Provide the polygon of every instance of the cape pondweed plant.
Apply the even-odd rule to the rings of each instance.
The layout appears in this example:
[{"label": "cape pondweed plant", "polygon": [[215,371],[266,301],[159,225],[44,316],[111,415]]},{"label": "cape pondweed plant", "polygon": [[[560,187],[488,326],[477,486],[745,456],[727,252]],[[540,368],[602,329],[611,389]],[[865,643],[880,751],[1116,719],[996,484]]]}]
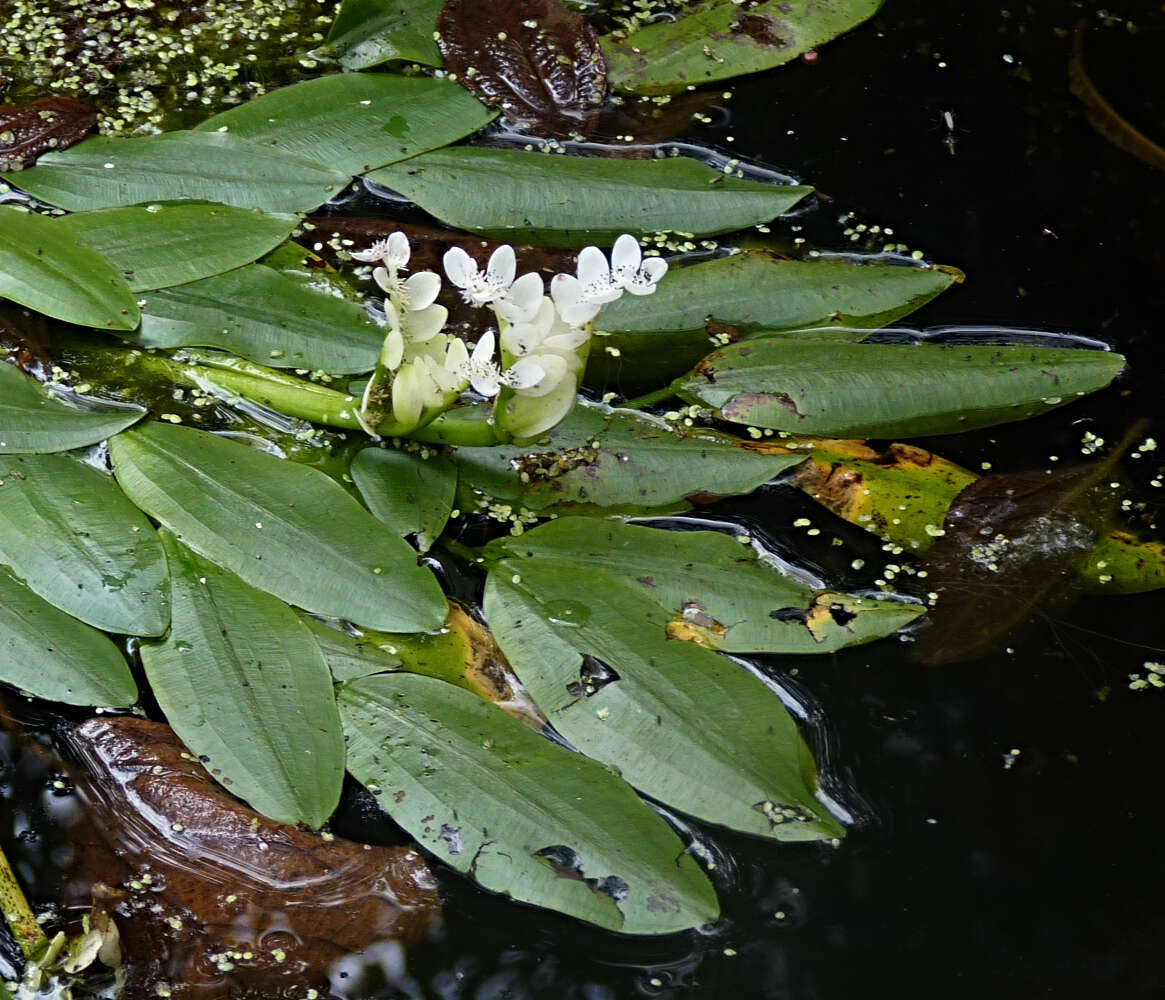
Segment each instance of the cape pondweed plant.
[{"label": "cape pondweed plant", "polygon": [[372,315],[387,332],[375,368],[363,392],[356,418],[371,436],[410,434],[456,405],[467,388],[494,402],[492,422],[499,441],[536,438],[557,426],[573,408],[589,348],[594,321],[604,306],[627,294],[649,295],[667,271],[667,262],[656,256],[644,259],[639,242],[630,233],[617,237],[609,260],[596,245],[580,250],[576,275],[559,273],[552,279],[547,297],[543,279],[533,271],[517,276],[514,249],[506,243],[496,249],[483,269],[463,248],[454,247],[443,255],[446,275],[468,305],[492,312],[497,329],[483,329],[471,354],[462,339],[443,331],[449,310],[435,302],[441,287],[440,275],[423,270],[404,278],[410,256],[408,238],[398,230],[368,249],[350,254],[357,261],[376,264],[371,276],[386,296],[378,309],[373,305]]}]

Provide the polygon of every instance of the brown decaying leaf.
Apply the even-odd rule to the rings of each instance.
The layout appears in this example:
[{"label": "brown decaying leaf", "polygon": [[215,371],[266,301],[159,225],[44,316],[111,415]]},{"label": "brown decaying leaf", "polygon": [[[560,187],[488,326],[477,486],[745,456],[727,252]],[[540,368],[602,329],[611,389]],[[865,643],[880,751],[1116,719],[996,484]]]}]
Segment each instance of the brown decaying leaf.
[{"label": "brown decaying leaf", "polygon": [[24,105],[0,105],[0,170],[18,170],[32,165],[41,154],[51,150],[65,149],[79,141],[95,128],[97,120],[97,109],[87,102],[73,98],[56,96],[41,98]]},{"label": "brown decaying leaf", "polygon": [[606,68],[595,32],[578,15],[554,0],[448,0],[437,19],[438,45],[447,68],[484,103],[499,108],[509,124],[547,138],[563,139],[591,134],[606,97]]},{"label": "brown decaying leaf", "polygon": [[[209,1000],[234,996],[286,996],[325,986],[330,965],[362,951],[373,965],[391,950],[419,943],[441,912],[434,881],[422,858],[408,848],[361,845],[270,821],[228,796],[187,752],[167,725],[131,717],[90,718],[75,729],[69,743],[83,767],[76,787],[89,808],[87,820],[75,829],[76,873],[71,888],[75,907],[92,888],[94,911],[113,914],[129,970],[126,1000],[168,995]],[[360,959],[347,959],[346,967],[358,970]]]}]

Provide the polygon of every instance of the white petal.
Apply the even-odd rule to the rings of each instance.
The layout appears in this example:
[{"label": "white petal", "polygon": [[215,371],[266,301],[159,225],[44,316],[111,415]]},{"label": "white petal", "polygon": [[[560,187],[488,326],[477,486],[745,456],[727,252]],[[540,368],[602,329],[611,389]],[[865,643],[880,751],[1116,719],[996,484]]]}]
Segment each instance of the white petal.
[{"label": "white petal", "polygon": [[507,384],[514,389],[529,389],[537,385],[547,374],[546,370],[540,362],[541,358],[523,357],[506,371]]},{"label": "white petal", "polygon": [[382,259],[384,252],[387,247],[387,241],[377,241],[367,250],[351,252],[351,257],[356,260],[364,262],[372,262]]},{"label": "white petal", "polygon": [[604,287],[610,283],[611,277],[611,271],[607,259],[600,249],[591,245],[581,250],[578,256],[577,273],[578,281],[585,287],[594,285]]},{"label": "white petal", "polygon": [[550,394],[569,373],[569,367],[564,359],[556,355],[539,354],[535,357],[521,359],[512,369],[516,374],[519,365],[530,365],[530,372],[536,366],[542,373],[540,377],[525,384],[512,383],[517,392],[525,396],[538,397]]},{"label": "white petal", "polygon": [[632,281],[627,285],[626,290],[629,294],[639,296],[653,294],[656,289],[656,284],[643,281]]},{"label": "white petal", "polygon": [[569,305],[580,302],[582,298],[581,284],[577,278],[571,275],[561,273],[554,276],[550,284],[550,292],[552,300],[561,316],[563,306]]},{"label": "white petal", "polygon": [[553,428],[567,416],[576,403],[577,382],[573,377],[569,376],[558,383],[550,393],[544,397],[538,407],[537,417],[530,420],[525,427],[514,429],[525,438],[534,438]]},{"label": "white petal", "polygon": [[639,269],[641,258],[641,248],[635,237],[629,234],[623,234],[615,242],[611,256],[612,270],[625,270],[633,272]]},{"label": "white petal", "polygon": [[497,377],[492,374],[488,375],[474,375],[470,377],[470,382],[474,390],[483,396],[490,397],[496,396],[500,390],[500,386]]},{"label": "white petal", "polygon": [[569,353],[575,351],[589,340],[589,334],[585,331],[569,327],[565,332],[555,334],[544,339],[541,345],[542,349],[558,353]]},{"label": "white petal", "polygon": [[489,278],[503,287],[509,287],[514,281],[516,270],[516,260],[513,248],[506,243],[497,248],[491,256],[486,269]]},{"label": "white petal", "polygon": [[411,311],[406,314],[405,328],[411,342],[422,343],[429,340],[442,330],[448,317],[448,310],[443,306],[434,304],[416,311]]},{"label": "white petal", "polygon": [[385,265],[399,269],[404,269],[409,262],[411,251],[407,236],[402,232],[396,231],[391,233],[385,242],[385,249],[383,253]]},{"label": "white petal", "polygon": [[429,271],[420,271],[409,277],[404,283],[409,309],[413,311],[420,311],[431,305],[435,300],[442,284],[440,278],[436,273]]},{"label": "white petal", "polygon": [[474,365],[483,364],[492,361],[495,347],[495,338],[493,330],[486,330],[481,336],[478,342],[474,348],[469,362]]},{"label": "white petal", "polygon": [[501,344],[503,352],[511,357],[517,358],[530,353],[538,347],[542,340],[540,332],[535,323],[516,323],[508,326],[502,334],[501,339]]},{"label": "white petal", "polygon": [[459,372],[469,361],[469,353],[464,341],[457,338],[451,338],[448,343],[443,366],[450,372]]},{"label": "white petal", "polygon": [[509,323],[525,323],[533,320],[542,303],[545,290],[543,279],[537,273],[529,272],[518,277],[510,287],[504,298],[497,302],[495,307],[499,315]]},{"label": "white petal", "polygon": [[600,306],[621,298],[623,289],[618,285],[613,284],[609,286],[593,287],[585,288],[584,295],[585,300]]},{"label": "white petal", "polygon": [[404,338],[399,328],[392,328],[386,336],[380,352],[380,363],[389,370],[395,370],[400,366],[404,349]]},{"label": "white petal", "polygon": [[668,269],[668,265],[666,261],[659,257],[648,257],[643,261],[640,271],[653,283],[658,282],[666,273]]},{"label": "white petal", "polygon": [[382,303],[383,308],[384,318],[380,325],[387,328],[396,329],[400,329],[400,322],[398,313],[390,300],[386,299]]},{"label": "white petal", "polygon": [[401,423],[412,425],[419,421],[423,408],[423,392],[417,366],[415,362],[401,369],[392,383],[392,406],[394,419]]},{"label": "white petal", "polygon": [[453,247],[444,254],[443,261],[445,272],[451,282],[459,288],[466,288],[478,272],[477,264],[462,247]]},{"label": "white petal", "polygon": [[391,291],[391,278],[387,269],[382,266],[378,266],[372,271],[372,276],[377,285],[386,293]]}]

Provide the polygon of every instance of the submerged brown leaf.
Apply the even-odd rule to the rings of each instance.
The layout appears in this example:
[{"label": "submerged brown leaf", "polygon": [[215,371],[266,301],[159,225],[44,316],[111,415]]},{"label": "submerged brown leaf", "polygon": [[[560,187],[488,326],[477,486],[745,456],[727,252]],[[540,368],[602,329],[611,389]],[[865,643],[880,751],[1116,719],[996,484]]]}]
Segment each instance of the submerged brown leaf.
[{"label": "submerged brown leaf", "polygon": [[606,97],[606,69],[595,32],[577,14],[554,0],[448,0],[438,17],[438,42],[446,67],[484,103],[500,109],[509,124],[548,138],[562,139],[591,134]]},{"label": "submerged brown leaf", "polygon": [[327,971],[338,963],[359,974],[362,961],[374,965],[392,961],[391,953],[421,941],[441,909],[429,868],[415,852],[404,847],[369,847],[267,820],[227,795],[187,752],[168,726],[132,717],[92,718],[74,729],[70,745],[84,767],[76,785],[91,812],[76,831],[77,875],[72,887],[77,896],[92,889],[95,912],[113,914],[129,968],[126,1000],[162,996],[207,1000],[244,995],[281,996],[326,985]]},{"label": "submerged brown leaf", "polygon": [[1105,461],[1063,470],[1052,476],[1043,471],[982,477],[965,488],[950,506],[944,525],[945,533],[926,558],[927,584],[938,596],[937,606],[930,612],[931,625],[914,647],[915,660],[933,664],[969,661],[996,651],[1010,635],[1035,616],[1077,595],[1079,574],[1115,508],[1110,483],[1118,459],[1139,430],[1138,426]]},{"label": "submerged brown leaf", "polygon": [[55,96],[42,98],[24,105],[0,106],[0,170],[18,170],[32,165],[42,153],[66,148],[78,142],[97,126],[97,109],[88,102],[72,98]]}]

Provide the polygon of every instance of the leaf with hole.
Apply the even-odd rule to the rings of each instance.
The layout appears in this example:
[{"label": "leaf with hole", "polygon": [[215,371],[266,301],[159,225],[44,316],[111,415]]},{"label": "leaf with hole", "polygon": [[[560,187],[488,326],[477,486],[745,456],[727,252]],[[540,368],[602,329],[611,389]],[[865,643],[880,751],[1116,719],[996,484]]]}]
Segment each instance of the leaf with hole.
[{"label": "leaf with hole", "polygon": [[[488,623],[523,685],[557,731],[579,751],[614,768],[642,793],[705,820],[764,837],[795,841],[827,839],[841,835],[843,829],[819,797],[815,763],[793,719],[776,694],[744,666],[692,642],[676,641],[668,636],[669,614],[636,584],[617,579],[594,568],[498,547],[487,552],[492,560],[483,604]],[[596,548],[606,544],[610,523],[594,523],[592,534]]]},{"label": "leaf with hole", "polygon": [[153,694],[176,733],[214,778],[261,813],[280,822],[321,826],[338,805],[344,770],[344,745],[328,667],[308,630],[288,606],[190,551],[165,530],[160,533],[172,575],[173,621],[165,639],[143,641],[140,653]]},{"label": "leaf with hole", "polygon": [[440,681],[411,674],[385,674],[341,685],[339,701],[348,743],[348,770],[373,791],[382,807],[429,851],[485,888],[627,934],[666,934],[712,922],[719,914],[713,887],[675,833],[622,780],[595,762],[552,743],[479,698]]},{"label": "leaf with hole", "polygon": [[324,473],[200,430],[153,422],[113,440],[111,448],[116,476],[129,498],[200,555],[239,575],[245,582],[304,609],[388,631],[408,632],[440,627],[446,616],[446,600],[430,571],[417,565],[416,553],[402,539],[367,513],[344,489]]},{"label": "leaf with hole", "polygon": [[738,439],[707,429],[680,429],[658,418],[630,410],[620,410],[582,400],[565,420],[534,446],[501,445],[485,448],[459,447],[453,455],[465,490],[540,512],[556,510],[602,514],[688,510],[690,502],[748,493],[801,461],[797,454],[765,455],[744,448]]}]

